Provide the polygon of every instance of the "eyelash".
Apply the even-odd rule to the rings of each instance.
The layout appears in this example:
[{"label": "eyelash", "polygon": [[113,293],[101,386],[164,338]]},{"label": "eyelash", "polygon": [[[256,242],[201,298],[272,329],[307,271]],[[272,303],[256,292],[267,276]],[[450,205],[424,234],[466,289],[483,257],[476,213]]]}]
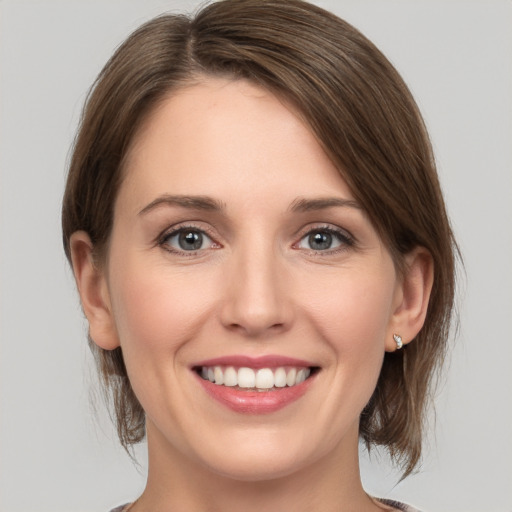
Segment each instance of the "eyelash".
[{"label": "eyelash", "polygon": [[310,227],[300,235],[300,240],[293,245],[294,248],[300,249],[299,244],[308,237],[316,233],[326,233],[336,238],[340,245],[337,247],[330,249],[319,250],[311,249],[307,249],[310,254],[322,256],[337,254],[355,246],[356,242],[355,238],[347,231],[330,225],[319,225],[314,227]]},{"label": "eyelash", "polygon": [[[310,254],[322,256],[334,254],[345,251],[350,248],[355,246],[356,242],[355,238],[345,230],[328,225],[322,225],[307,229],[301,234],[298,242],[295,242],[292,247],[300,250],[299,244],[308,237],[316,233],[329,234],[336,238],[340,245],[332,249],[317,250],[304,248],[311,253]],[[167,231],[158,237],[157,244],[168,252],[184,256],[195,256],[200,252],[207,249],[187,250],[181,250],[173,248],[169,244],[169,240],[181,233],[194,232],[202,234],[212,241],[210,248],[217,249],[222,247],[219,243],[215,242],[214,237],[207,229],[190,224],[178,226],[169,231]]]},{"label": "eyelash", "polygon": [[182,225],[175,227],[169,231],[166,231],[158,237],[157,242],[158,245],[168,252],[183,256],[196,256],[197,254],[206,249],[190,250],[191,251],[175,249],[169,245],[169,240],[175,236],[179,235],[181,233],[188,233],[192,232],[199,233],[211,240],[214,249],[221,248],[221,245],[214,241],[213,235],[209,233],[206,228],[188,224],[186,225]]}]

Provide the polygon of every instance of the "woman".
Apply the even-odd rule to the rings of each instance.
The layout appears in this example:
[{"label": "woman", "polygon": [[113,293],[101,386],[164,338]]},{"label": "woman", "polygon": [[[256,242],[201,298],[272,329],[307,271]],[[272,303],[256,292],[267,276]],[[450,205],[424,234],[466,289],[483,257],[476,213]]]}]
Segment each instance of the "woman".
[{"label": "woman", "polygon": [[225,0],[203,8],[193,19],[165,15],[142,26],[121,46],[103,70],[86,105],[71,164],[63,205],[64,246],[72,265],[89,327],[90,343],[115,409],[119,438],[126,448],[148,436],[149,470],[146,491],[134,502],[118,510],[142,511],[267,510],[413,510],[404,505],[367,496],[359,478],[358,440],[386,447],[408,476],[418,463],[421,452],[422,423],[432,376],[443,357],[450,322],[454,285],[454,244],[437,178],[429,141],[421,117],[408,89],[385,57],[354,28],[322,9],[299,1]]}]

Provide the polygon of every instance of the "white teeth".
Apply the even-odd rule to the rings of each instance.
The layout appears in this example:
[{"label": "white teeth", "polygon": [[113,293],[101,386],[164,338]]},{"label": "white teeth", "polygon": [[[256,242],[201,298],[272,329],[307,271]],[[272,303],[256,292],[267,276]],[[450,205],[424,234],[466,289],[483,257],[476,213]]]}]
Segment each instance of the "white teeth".
[{"label": "white teeth", "polygon": [[247,367],[242,367],[238,369],[231,366],[228,367],[217,366],[213,367],[201,367],[200,373],[202,378],[218,385],[222,385],[232,387],[249,388],[263,390],[268,390],[274,388],[281,388],[294,386],[299,384],[308,378],[311,372],[310,368],[296,368],[292,367],[287,369],[283,367],[273,369],[269,368],[261,368],[257,370]]},{"label": "white teeth", "polygon": [[215,384],[220,385],[222,385],[224,382],[224,378],[222,369],[218,366],[217,365],[214,369]]},{"label": "white teeth", "polygon": [[256,383],[255,387],[262,389],[269,389],[274,387],[274,375],[272,371],[268,368],[264,368],[258,370],[256,374]]},{"label": "white teeth", "polygon": [[284,368],[278,368],[275,373],[274,378],[274,383],[275,387],[281,388],[286,386],[286,372]]},{"label": "white teeth", "polygon": [[287,373],[286,384],[289,386],[293,386],[296,382],[296,374],[297,372],[295,368],[293,368]]},{"label": "white teeth", "polygon": [[224,385],[232,387],[237,385],[238,381],[237,375],[237,371],[232,367],[227,367],[224,373]]},{"label": "white teeth", "polygon": [[256,380],[255,371],[250,368],[243,367],[238,370],[238,383],[239,387],[246,388],[251,388],[255,387]]}]

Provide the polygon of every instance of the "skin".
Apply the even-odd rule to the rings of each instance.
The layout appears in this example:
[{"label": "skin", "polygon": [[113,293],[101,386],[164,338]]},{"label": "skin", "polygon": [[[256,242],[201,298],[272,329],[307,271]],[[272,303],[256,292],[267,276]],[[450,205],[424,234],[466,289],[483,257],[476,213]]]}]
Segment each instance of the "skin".
[{"label": "skin", "polygon": [[[392,333],[400,333],[406,342],[417,334],[424,320],[432,278],[431,260],[421,248],[407,256],[408,273],[399,276],[389,253],[342,178],[311,133],[292,108],[264,90],[246,82],[206,78],[199,83],[171,94],[147,119],[130,148],[123,180],[115,206],[114,223],[106,261],[99,267],[93,264],[92,246],[86,232],[75,232],[71,241],[74,269],[92,339],[107,351],[121,344],[131,384],[147,415],[149,470],[147,488],[131,511],[190,511],[375,510],[386,508],[367,497],[360,482],[358,460],[358,418],[375,387],[385,351],[395,350]],[[305,395],[277,412],[255,415],[236,413],[206,395],[190,366],[199,361],[232,354],[255,356],[274,354],[303,359],[321,368]],[[179,228],[205,233],[202,247],[196,251],[184,251],[170,233]],[[216,210],[161,201],[164,195],[209,197],[221,207]],[[335,230],[331,249],[312,248],[309,234]],[[334,198],[347,204],[303,210],[297,208],[298,201]]]}]

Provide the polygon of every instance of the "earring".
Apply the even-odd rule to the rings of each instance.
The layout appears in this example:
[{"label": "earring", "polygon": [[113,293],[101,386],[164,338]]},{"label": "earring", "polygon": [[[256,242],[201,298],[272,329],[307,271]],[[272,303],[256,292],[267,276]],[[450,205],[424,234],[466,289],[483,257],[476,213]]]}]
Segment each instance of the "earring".
[{"label": "earring", "polygon": [[399,350],[403,347],[403,343],[402,338],[401,336],[397,334],[393,334],[393,338],[396,344],[397,348],[397,350]]}]

